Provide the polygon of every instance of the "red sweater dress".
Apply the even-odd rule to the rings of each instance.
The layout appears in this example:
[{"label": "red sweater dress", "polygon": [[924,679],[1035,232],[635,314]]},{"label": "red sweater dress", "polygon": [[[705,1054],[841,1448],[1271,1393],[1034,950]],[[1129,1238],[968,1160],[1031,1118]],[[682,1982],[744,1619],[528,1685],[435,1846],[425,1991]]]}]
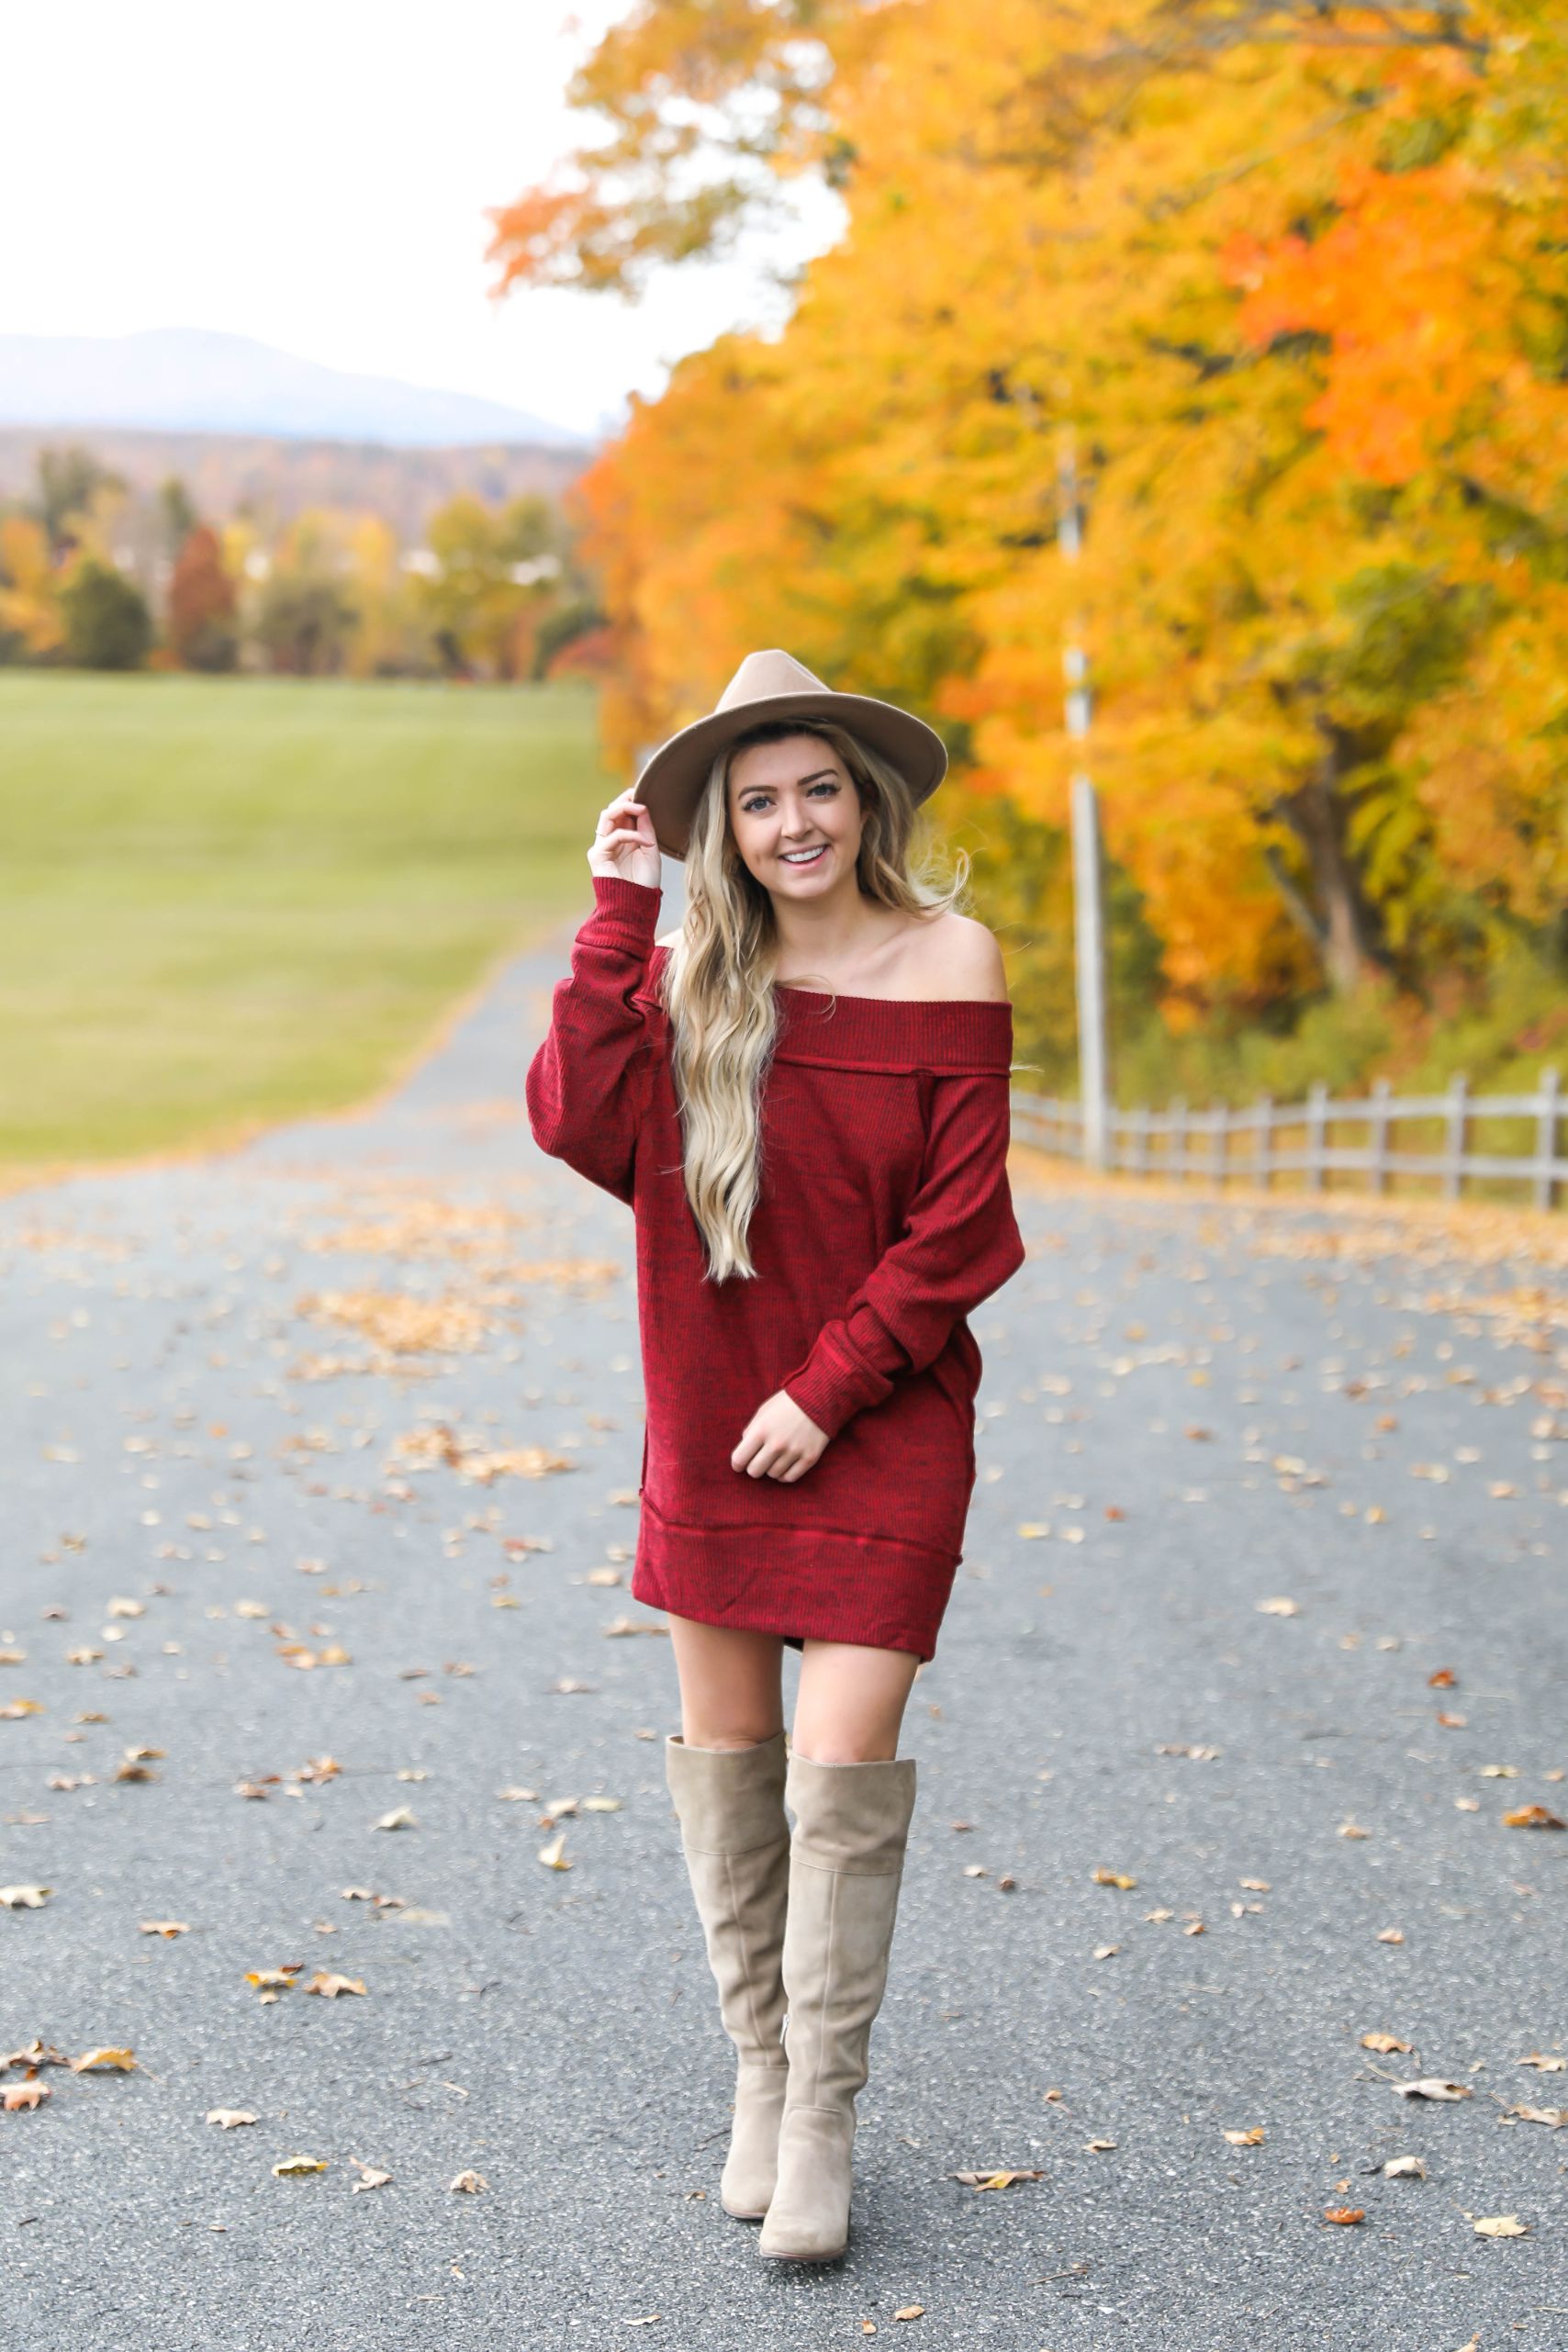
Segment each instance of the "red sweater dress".
[{"label": "red sweater dress", "polygon": [[[778,988],[779,1033],[761,1089],[763,1187],[748,1229],[756,1275],[714,1282],[684,1189],[682,1136],[669,1058],[670,1024],[658,997],[660,889],[595,875],[595,907],[575,938],[569,976],[554,987],[551,1029],[526,1072],[526,1105],[536,1143],[633,1208],[646,1420],[633,1596],[650,1606],[708,1623],[913,1652],[929,1661],[958,1564],[975,1475],[974,1408],[981,1357],[965,1316],[1014,1274],[1025,1257],[1007,1181],[1013,1008],[1003,1001],[887,1000]],[[730,1458],[755,1410],[783,1388],[831,1441],[801,1478],[788,1483],[733,1469]]]}]

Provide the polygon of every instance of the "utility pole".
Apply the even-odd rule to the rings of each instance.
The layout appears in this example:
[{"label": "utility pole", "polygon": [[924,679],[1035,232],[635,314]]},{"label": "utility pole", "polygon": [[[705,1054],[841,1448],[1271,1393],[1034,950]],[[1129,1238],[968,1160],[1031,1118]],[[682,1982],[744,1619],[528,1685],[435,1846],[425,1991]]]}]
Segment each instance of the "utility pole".
[{"label": "utility pole", "polygon": [[[1096,792],[1088,772],[1086,754],[1081,751],[1071,779],[1071,830],[1074,883],[1076,991],[1084,1164],[1102,1171],[1107,1163],[1109,1084],[1106,1011],[1103,851]],[[1088,656],[1081,642],[1081,617],[1074,612],[1062,655],[1067,691],[1065,700],[1067,733],[1075,745],[1082,745],[1088,737],[1092,708]],[[1074,434],[1070,424],[1061,431],[1058,475],[1058,537],[1062,556],[1069,565],[1076,565],[1081,549],[1081,523]]]}]

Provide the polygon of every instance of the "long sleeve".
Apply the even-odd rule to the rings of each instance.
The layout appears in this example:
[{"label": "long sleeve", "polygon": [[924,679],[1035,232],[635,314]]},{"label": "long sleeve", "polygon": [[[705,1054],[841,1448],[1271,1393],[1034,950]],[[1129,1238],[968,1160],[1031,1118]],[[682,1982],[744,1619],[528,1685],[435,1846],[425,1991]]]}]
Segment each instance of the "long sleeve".
[{"label": "long sleeve", "polygon": [[1014,1215],[1005,1167],[1011,1124],[1010,1085],[1004,1070],[938,1075],[922,1177],[900,1238],[888,1249],[838,1317],[825,1324],[802,1363],[781,1384],[814,1424],[832,1439],[854,1414],[890,1396],[897,1373],[923,1370],[938,1356],[957,1321],[1001,1286],[1023,1262],[1025,1253]]},{"label": "long sleeve", "polygon": [[532,1131],[537,1145],[626,1204],[633,1200],[637,1133],[648,1096],[655,1058],[644,1018],[633,998],[645,979],[662,899],[662,890],[619,877],[594,875],[594,906],[573,942],[570,974],[554,989],[551,1028],[526,1072],[525,1097]]}]

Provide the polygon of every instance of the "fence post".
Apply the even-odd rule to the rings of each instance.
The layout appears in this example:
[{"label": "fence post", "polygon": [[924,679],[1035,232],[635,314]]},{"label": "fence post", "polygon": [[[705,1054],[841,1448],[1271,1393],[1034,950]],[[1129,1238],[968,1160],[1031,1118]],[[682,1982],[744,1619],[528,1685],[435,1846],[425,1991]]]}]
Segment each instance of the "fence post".
[{"label": "fence post", "polygon": [[1556,1158],[1557,1130],[1561,1112],[1559,1070],[1553,1067],[1541,1070],[1539,1083],[1539,1103],[1536,1149],[1539,1163],[1533,1184],[1534,1205],[1550,1210],[1556,1205],[1557,1182],[1550,1165]]},{"label": "fence post", "polygon": [[1149,1169],[1149,1110],[1147,1104],[1138,1104],[1129,1114],[1130,1139],[1129,1148],[1129,1168],[1137,1175],[1148,1175]]},{"label": "fence post", "polygon": [[1373,1081],[1371,1090],[1372,1107],[1369,1119],[1369,1158],[1372,1191],[1379,1196],[1386,1194],[1388,1180],[1387,1158],[1390,1124],[1390,1082],[1385,1077]]},{"label": "fence post", "polygon": [[1265,1191],[1271,1189],[1273,1170],[1272,1141],[1272,1098],[1268,1092],[1259,1096],[1255,1110],[1256,1132],[1254,1177],[1257,1183]]},{"label": "fence post", "polygon": [[1216,1189],[1223,1191],[1228,1163],[1228,1114],[1226,1107],[1211,1097],[1210,1107],[1211,1125],[1209,1159],[1209,1175]]},{"label": "fence post", "polygon": [[1448,1121],[1442,1179],[1442,1196],[1452,1201],[1462,1196],[1469,1113],[1467,1076],[1461,1072],[1451,1080],[1449,1093]]},{"label": "fence post", "polygon": [[1321,1192],[1324,1187],[1325,1170],[1323,1161],[1327,1135],[1327,1086],[1323,1081],[1316,1081],[1309,1086],[1307,1103],[1306,1188],[1315,1193]]},{"label": "fence post", "polygon": [[1166,1141],[1168,1172],[1178,1173],[1184,1181],[1186,1174],[1187,1121],[1185,1098],[1180,1096],[1172,1100],[1170,1108],[1170,1123]]}]

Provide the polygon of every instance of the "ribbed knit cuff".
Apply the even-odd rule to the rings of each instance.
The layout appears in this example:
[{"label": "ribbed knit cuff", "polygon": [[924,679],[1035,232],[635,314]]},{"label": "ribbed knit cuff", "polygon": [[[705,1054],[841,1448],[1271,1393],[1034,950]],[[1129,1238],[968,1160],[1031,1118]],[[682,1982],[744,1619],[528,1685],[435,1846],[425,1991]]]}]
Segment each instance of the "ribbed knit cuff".
[{"label": "ribbed knit cuff", "polygon": [[644,951],[653,944],[662,902],[662,886],[638,884],[621,876],[591,875],[595,907],[582,928],[596,937]]},{"label": "ribbed knit cuff", "polygon": [[833,1439],[856,1412],[883,1401],[891,1392],[892,1381],[858,1357],[847,1342],[842,1322],[826,1325],[802,1364],[780,1384],[823,1435]]}]

